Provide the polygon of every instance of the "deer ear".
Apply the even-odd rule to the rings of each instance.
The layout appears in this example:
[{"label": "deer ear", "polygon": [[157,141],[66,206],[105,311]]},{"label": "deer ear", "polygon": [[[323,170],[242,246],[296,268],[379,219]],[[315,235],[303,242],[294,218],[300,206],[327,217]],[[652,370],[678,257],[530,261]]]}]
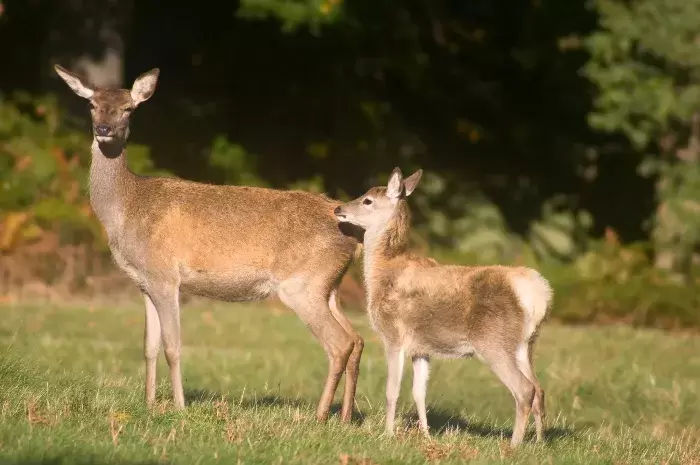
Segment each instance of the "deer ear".
[{"label": "deer ear", "polygon": [[402,188],[402,182],[403,178],[401,170],[397,166],[392,172],[388,181],[386,194],[389,198],[393,199],[397,199],[400,197]]},{"label": "deer ear", "polygon": [[79,77],[57,64],[54,67],[56,72],[68,85],[78,96],[88,99],[92,97],[95,90],[88,85]]},{"label": "deer ear", "polygon": [[131,90],[131,96],[135,106],[149,99],[154,94],[159,74],[159,68],[155,68],[136,78]]},{"label": "deer ear", "polygon": [[421,178],[423,171],[422,169],[419,169],[403,181],[404,188],[404,192],[405,196],[409,196],[414,191],[418,184]]}]

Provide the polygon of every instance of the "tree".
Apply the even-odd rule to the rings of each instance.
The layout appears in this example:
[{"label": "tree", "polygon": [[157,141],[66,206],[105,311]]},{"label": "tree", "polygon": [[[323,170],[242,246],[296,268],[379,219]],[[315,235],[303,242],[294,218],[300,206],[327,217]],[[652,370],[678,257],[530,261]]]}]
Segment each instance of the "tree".
[{"label": "tree", "polygon": [[[133,0],[112,0],[101,2],[92,2],[88,0],[72,0],[52,5],[53,12],[48,23],[49,31],[44,52],[47,63],[58,62],[83,75],[94,85],[108,87],[122,87],[124,75],[124,56],[126,44],[125,36],[133,7]],[[52,70],[50,72],[51,81],[55,82]]]},{"label": "tree", "polygon": [[291,32],[302,26],[307,26],[315,33],[319,33],[321,25],[335,21],[341,13],[342,0],[241,0],[238,15],[243,18],[252,19],[259,19],[271,16],[280,20],[284,31]]},{"label": "tree", "polygon": [[657,208],[652,220],[652,238],[657,266],[689,275],[700,243],[700,124],[700,31],[697,26],[700,22],[700,0],[642,0],[631,2],[616,0],[597,0],[595,5],[600,17],[600,30],[587,37],[586,46],[592,57],[583,71],[596,87],[595,108],[589,116],[589,122],[595,128],[605,131],[622,133],[629,139],[635,150],[648,155],[640,167],[641,174],[657,176]]}]

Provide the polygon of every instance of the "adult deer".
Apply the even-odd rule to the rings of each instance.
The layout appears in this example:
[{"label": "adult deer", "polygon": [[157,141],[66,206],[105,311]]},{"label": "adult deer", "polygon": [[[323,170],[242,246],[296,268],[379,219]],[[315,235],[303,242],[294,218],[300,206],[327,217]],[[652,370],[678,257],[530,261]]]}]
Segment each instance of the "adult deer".
[{"label": "adult deer", "polygon": [[221,186],[196,183],[174,178],[137,176],[128,169],[125,149],[129,132],[129,120],[134,109],[153,95],[160,70],[154,69],[138,77],[130,90],[94,88],[78,76],[57,65],[54,69],[75,93],[90,102],[93,132],[92,155],[90,174],[90,200],[94,211],[106,230],[114,260],[135,282],[143,293],[146,305],[145,326],[146,401],[149,406],[155,401],[156,362],[161,340],[170,371],[174,404],[178,408],[185,407],[180,365],[181,349],[179,291],[230,301],[257,300],[275,294],[302,319],[322,345],[329,359],[328,375],[316,412],[318,420],[326,419],[340,378],[345,370],[346,380],[341,419],[348,422],[351,418],[363,341],[338,308],[336,288],[356,249],[357,240],[341,231],[332,211],[339,203],[320,195],[297,191],[284,191],[251,187]]},{"label": "adult deer", "polygon": [[386,428],[393,435],[396,407],[405,355],[412,357],[414,370],[413,395],[418,411],[420,427],[428,435],[425,399],[430,357],[455,358],[475,355],[486,363],[512,393],[516,406],[516,417],[511,443],[514,447],[522,441],[531,409],[535,417],[537,438],[541,441],[543,435],[544,393],[535,376],[532,364],[532,349],[538,329],[550,306],[552,293],[547,281],[533,269],[521,267],[485,266],[472,267],[439,265],[432,259],[411,255],[406,251],[410,224],[410,213],[406,198],[414,191],[421,177],[421,170],[404,179],[398,167],[392,174],[386,187],[375,187],[359,198],[337,208],[335,212],[338,219],[364,228],[364,275],[368,298],[368,313],[373,326],[384,342],[388,368]]}]

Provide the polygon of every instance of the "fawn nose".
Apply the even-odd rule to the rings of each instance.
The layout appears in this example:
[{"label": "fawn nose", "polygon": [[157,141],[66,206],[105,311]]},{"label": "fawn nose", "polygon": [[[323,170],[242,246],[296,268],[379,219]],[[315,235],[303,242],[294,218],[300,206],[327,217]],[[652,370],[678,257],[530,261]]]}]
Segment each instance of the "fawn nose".
[{"label": "fawn nose", "polygon": [[339,206],[334,209],[334,214],[338,215],[339,214],[343,211],[342,210],[340,206]]},{"label": "fawn nose", "polygon": [[95,130],[96,134],[100,136],[108,136],[111,131],[111,127],[107,125],[96,125]]}]

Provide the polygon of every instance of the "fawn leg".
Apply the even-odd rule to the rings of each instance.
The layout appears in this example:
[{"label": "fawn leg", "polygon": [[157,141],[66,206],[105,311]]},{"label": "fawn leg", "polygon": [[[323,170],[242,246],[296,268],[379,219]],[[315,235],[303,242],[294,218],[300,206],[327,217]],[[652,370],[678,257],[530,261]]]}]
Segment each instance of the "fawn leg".
[{"label": "fawn leg", "polygon": [[386,346],[386,357],[388,370],[386,388],[386,430],[389,435],[393,435],[395,427],[395,417],[397,402],[399,394],[404,362],[404,354],[402,349],[398,347],[394,347]]},{"label": "fawn leg", "polygon": [[516,409],[516,415],[511,442],[511,446],[515,447],[522,442],[527,426],[531,407],[535,392],[534,385],[524,375],[518,367],[514,354],[510,354],[505,351],[501,351],[484,357],[492,370],[509,390],[515,399]]},{"label": "fawn leg", "polygon": [[519,369],[534,386],[535,392],[532,403],[532,412],[535,420],[536,436],[538,441],[543,441],[543,436],[545,409],[544,392],[539,383],[534,373],[534,369],[532,359],[532,354],[534,343],[533,339],[528,343],[524,343],[519,346],[516,353],[516,358]]},{"label": "fawn leg", "polygon": [[429,375],[429,361],[428,357],[422,356],[413,357],[413,385],[412,392],[418,413],[420,428],[427,437],[429,434],[429,430],[427,420],[425,401],[427,388],[427,383]]}]

